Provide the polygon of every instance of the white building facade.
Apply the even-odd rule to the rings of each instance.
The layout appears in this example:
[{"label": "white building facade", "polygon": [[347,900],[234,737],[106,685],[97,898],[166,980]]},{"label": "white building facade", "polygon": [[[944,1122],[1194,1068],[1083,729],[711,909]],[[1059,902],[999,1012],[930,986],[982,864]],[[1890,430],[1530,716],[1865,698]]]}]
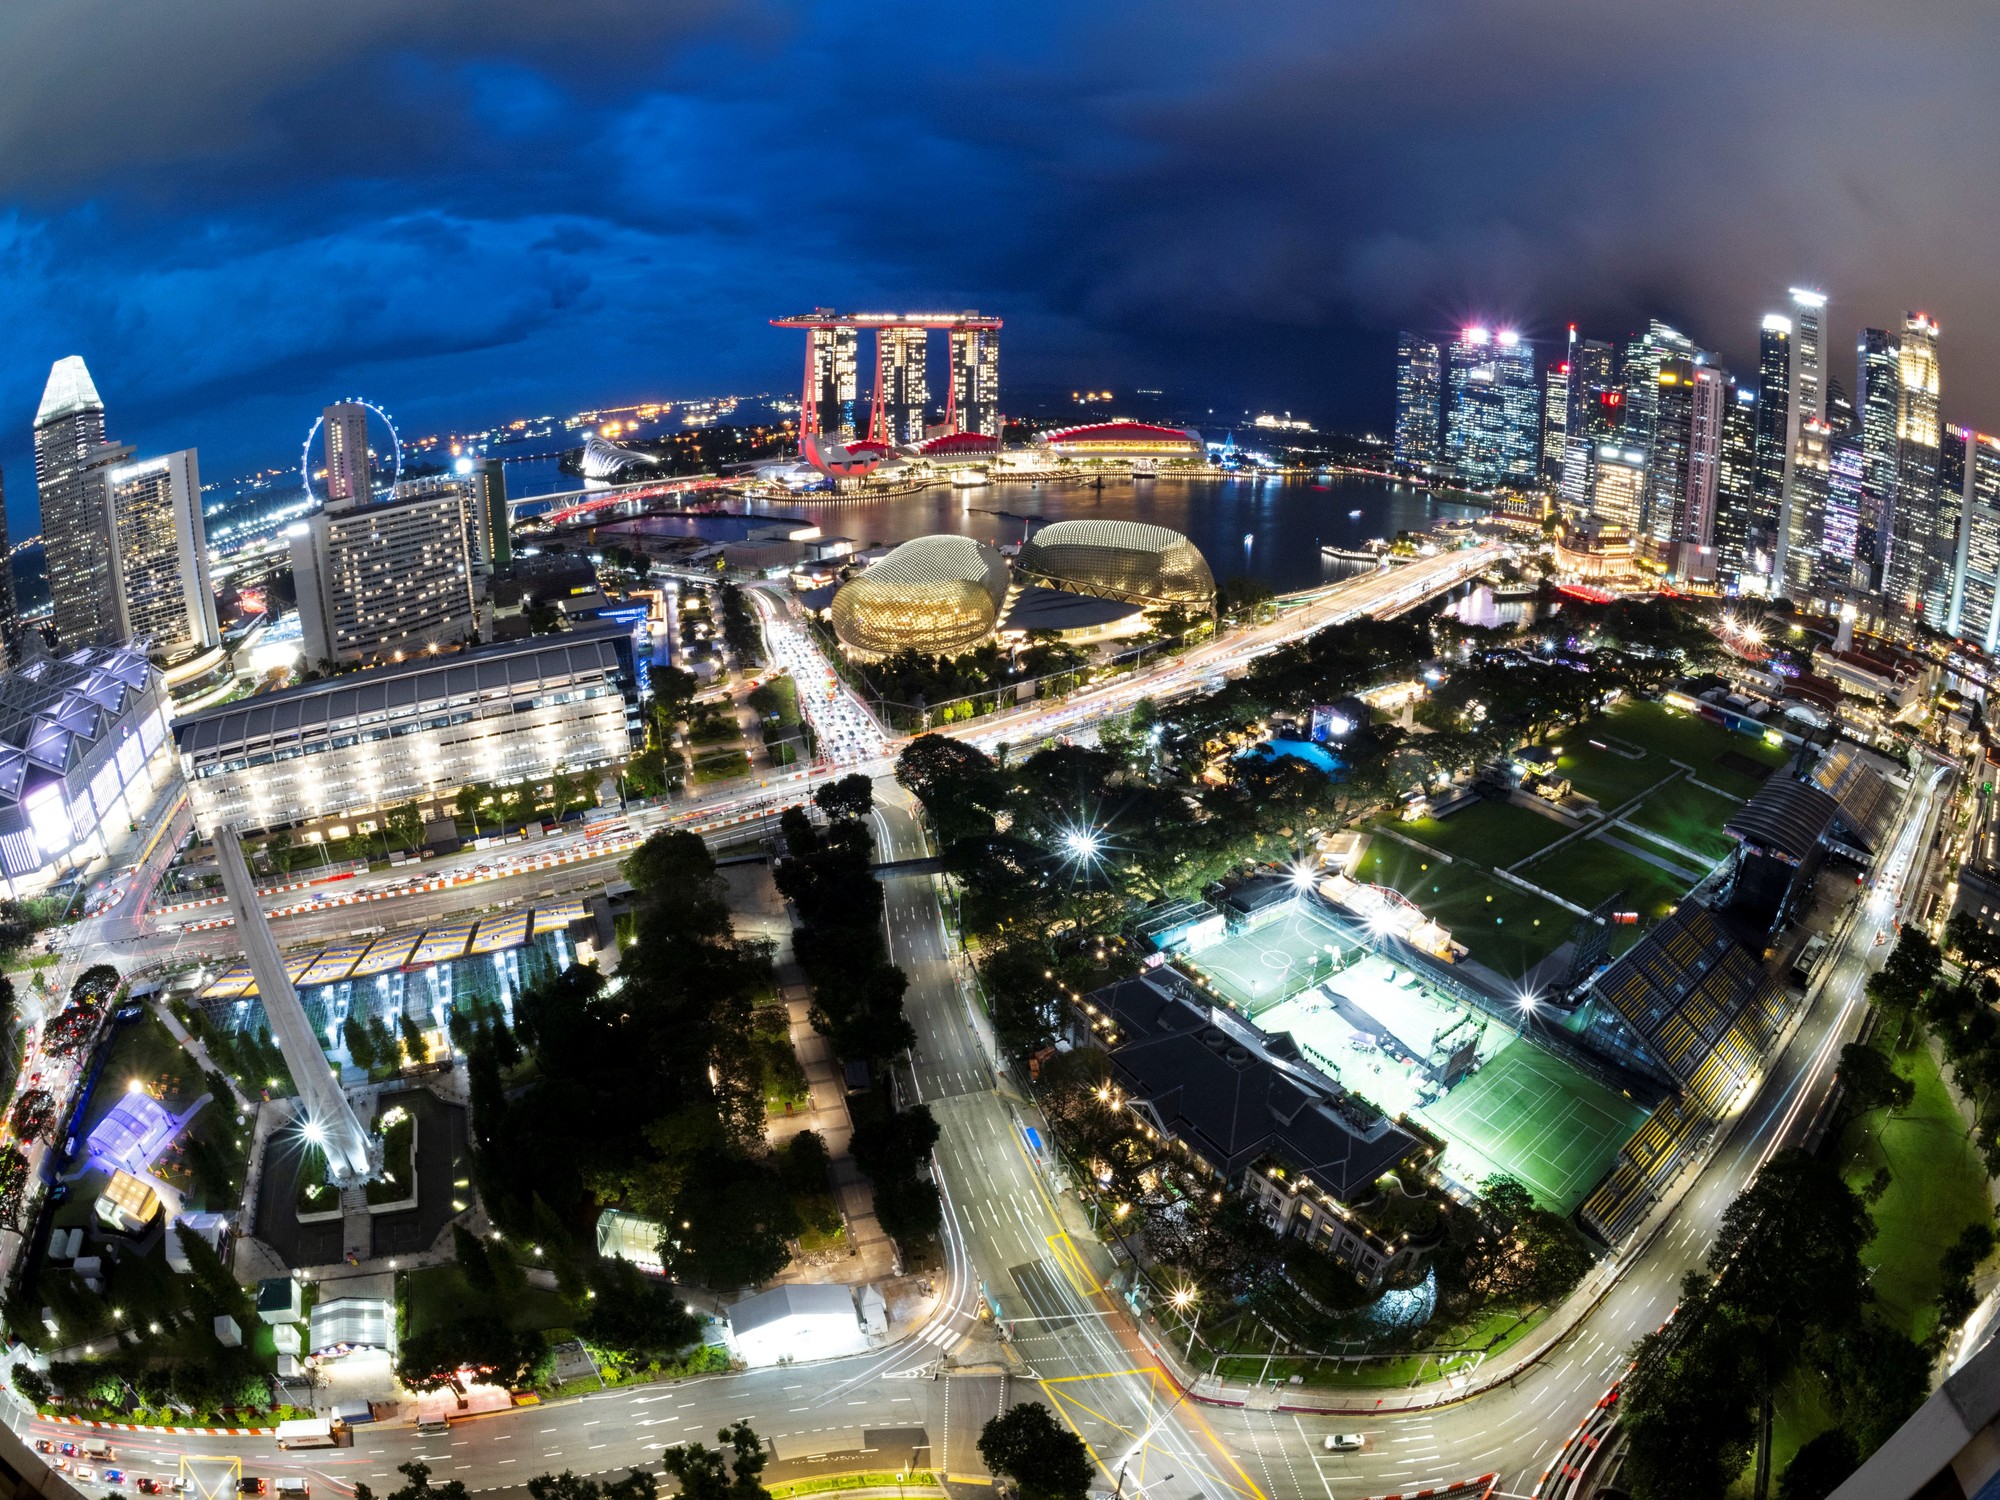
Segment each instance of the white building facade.
[{"label": "white building facade", "polygon": [[0,677],[0,866],[7,895],[19,897],[45,890],[71,869],[109,855],[114,844],[143,818],[176,772],[161,676],[137,650],[87,647],[62,658],[39,657]]},{"label": "white building facade", "polygon": [[219,645],[220,638],[202,516],[197,451],[189,449],[118,467],[109,473],[110,523],[116,541],[112,553],[113,596],[118,607],[117,634],[123,639],[145,638],[154,654],[172,663]]},{"label": "white building facade", "polygon": [[405,804],[443,805],[464,785],[547,779],[622,764],[636,745],[641,726],[628,627],[615,625],[412,660],[233,703],[176,721],[173,728],[198,827],[206,833],[225,823],[244,831],[284,827],[325,816],[351,816]]}]

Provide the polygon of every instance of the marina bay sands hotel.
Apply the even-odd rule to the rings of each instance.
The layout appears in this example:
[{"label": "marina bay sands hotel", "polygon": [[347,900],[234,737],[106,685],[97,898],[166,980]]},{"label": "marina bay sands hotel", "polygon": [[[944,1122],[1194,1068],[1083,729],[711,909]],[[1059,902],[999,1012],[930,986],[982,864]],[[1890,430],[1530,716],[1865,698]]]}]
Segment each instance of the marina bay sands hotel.
[{"label": "marina bay sands hotel", "polygon": [[[861,439],[893,447],[924,441],[929,402],[928,353],[930,331],[941,329],[947,334],[949,372],[944,431],[1001,437],[997,377],[999,318],[975,313],[840,313],[817,308],[810,313],[772,320],[772,326],[803,329],[807,332],[799,437],[820,436],[842,442]],[[863,329],[873,332],[875,361],[868,426],[864,434],[857,425],[859,335]]]}]

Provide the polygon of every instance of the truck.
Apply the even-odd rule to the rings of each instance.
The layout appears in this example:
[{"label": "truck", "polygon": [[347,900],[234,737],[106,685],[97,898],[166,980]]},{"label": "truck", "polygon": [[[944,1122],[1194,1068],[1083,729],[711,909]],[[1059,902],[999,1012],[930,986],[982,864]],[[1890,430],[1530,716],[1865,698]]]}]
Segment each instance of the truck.
[{"label": "truck", "polygon": [[338,1438],[332,1420],[324,1417],[282,1420],[276,1428],[276,1443],[282,1449],[330,1448],[337,1446]]},{"label": "truck", "polygon": [[109,1460],[113,1455],[111,1444],[104,1438],[91,1438],[81,1443],[81,1452],[83,1456],[100,1461]]}]

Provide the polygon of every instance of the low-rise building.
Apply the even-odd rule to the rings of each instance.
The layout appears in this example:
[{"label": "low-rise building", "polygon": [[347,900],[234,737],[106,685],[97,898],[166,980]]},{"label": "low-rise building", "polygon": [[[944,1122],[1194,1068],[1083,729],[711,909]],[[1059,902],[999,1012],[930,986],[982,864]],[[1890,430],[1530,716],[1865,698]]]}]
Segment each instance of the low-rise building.
[{"label": "low-rise building", "polygon": [[1938,670],[1935,664],[1906,653],[1886,654],[1856,649],[1843,651],[1821,646],[1812,653],[1814,674],[1834,681],[1845,694],[1871,700],[1886,699],[1898,712],[1928,698],[1937,683]]},{"label": "low-rise building", "polygon": [[137,650],[88,646],[61,658],[37,657],[0,677],[0,867],[6,894],[18,897],[48,888],[68,869],[110,854],[111,845],[149,808],[158,789],[174,774],[162,677]]},{"label": "low-rise building", "polygon": [[564,634],[535,637],[439,657],[428,656],[233,703],[176,721],[174,733],[199,828],[208,832],[225,823],[244,831],[284,827],[326,816],[350,817],[412,802],[435,809],[465,785],[540,780],[610,766],[629,756],[639,731],[637,687],[629,626],[613,623]]},{"label": "low-rise building", "polygon": [[1238,1015],[1196,997],[1171,973],[1156,971],[1096,990],[1075,1007],[1072,1041],[1108,1052],[1115,1100],[1148,1130],[1184,1147],[1193,1166],[1224,1189],[1248,1194],[1278,1234],[1304,1239],[1373,1288],[1415,1265],[1428,1245],[1403,1236],[1393,1242],[1377,1234],[1355,1210],[1378,1194],[1377,1180],[1404,1164],[1430,1160],[1436,1145],[1352,1094],[1307,1061],[1289,1035],[1268,1035]]}]

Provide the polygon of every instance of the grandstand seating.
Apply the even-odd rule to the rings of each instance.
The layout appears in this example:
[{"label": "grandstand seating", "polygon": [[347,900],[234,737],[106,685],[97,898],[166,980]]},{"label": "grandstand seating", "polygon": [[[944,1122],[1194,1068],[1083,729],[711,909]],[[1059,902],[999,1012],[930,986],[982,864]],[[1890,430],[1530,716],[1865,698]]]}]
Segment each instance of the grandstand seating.
[{"label": "grandstand seating", "polygon": [[1661,1105],[1622,1150],[1619,1159],[1581,1209],[1583,1222],[1613,1245],[1636,1224],[1662,1184],[1677,1170],[1691,1147],[1734,1098],[1780,1030],[1790,1008],[1787,992],[1707,908],[1688,902],[1603,975],[1595,994],[1634,1031],[1653,1061],[1679,1084],[1679,1093]]}]

